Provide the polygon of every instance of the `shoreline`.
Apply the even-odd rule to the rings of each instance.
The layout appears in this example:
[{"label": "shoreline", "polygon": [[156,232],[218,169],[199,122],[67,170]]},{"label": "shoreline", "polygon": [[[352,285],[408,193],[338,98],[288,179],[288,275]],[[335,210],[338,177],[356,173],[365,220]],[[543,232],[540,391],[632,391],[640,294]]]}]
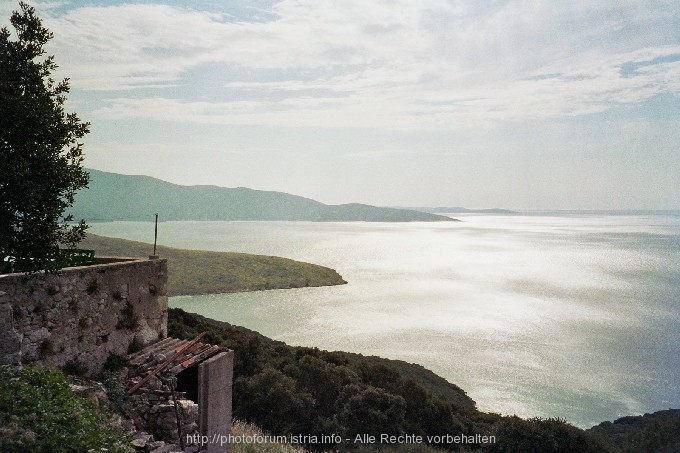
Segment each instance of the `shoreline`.
[{"label": "shoreline", "polygon": [[[179,249],[160,246],[156,252],[169,260],[169,270],[168,293],[169,297],[180,296],[194,296],[263,291],[271,289],[289,289],[318,286],[333,286],[347,283],[337,272],[329,268],[284,258],[240,253]],[[147,255],[153,246],[146,243],[92,235],[81,245],[85,248],[95,248],[99,254],[126,255]],[[614,420],[603,421],[588,428],[578,428],[600,437],[608,437],[625,423],[634,423],[642,430],[650,417],[646,415],[631,415]],[[274,269],[284,270],[296,269],[300,271],[304,268],[322,275],[323,279],[312,281],[300,280],[300,274],[287,274],[288,278],[296,276],[297,280],[275,279],[262,275]],[[242,271],[248,263],[255,266],[248,269],[254,275],[259,274],[258,278],[241,280],[224,277],[232,276],[235,271]],[[653,416],[665,417],[667,411],[674,417],[678,409],[670,411],[660,410],[652,413]],[[215,259],[223,259],[231,265],[220,266],[215,264]],[[177,286],[173,289],[173,279],[184,277],[185,282],[174,282]],[[224,280],[231,280],[229,285],[214,286],[214,282],[224,284]]]}]

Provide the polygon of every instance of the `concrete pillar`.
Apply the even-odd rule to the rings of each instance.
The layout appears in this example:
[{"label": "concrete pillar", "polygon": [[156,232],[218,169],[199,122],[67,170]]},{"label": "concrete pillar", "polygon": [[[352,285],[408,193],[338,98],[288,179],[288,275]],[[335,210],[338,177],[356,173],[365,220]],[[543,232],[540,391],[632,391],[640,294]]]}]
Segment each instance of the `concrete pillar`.
[{"label": "concrete pillar", "polygon": [[233,351],[224,351],[198,364],[199,433],[203,436],[208,436],[207,452],[230,452],[230,443],[220,444],[220,439],[227,439],[231,431],[233,364]]}]

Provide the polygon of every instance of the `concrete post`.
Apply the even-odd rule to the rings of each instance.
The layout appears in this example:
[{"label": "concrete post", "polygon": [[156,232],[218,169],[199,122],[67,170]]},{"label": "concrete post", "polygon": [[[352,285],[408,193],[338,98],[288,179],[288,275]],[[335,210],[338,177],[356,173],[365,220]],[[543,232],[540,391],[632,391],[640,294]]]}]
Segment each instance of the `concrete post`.
[{"label": "concrete post", "polygon": [[[231,431],[233,363],[233,351],[224,351],[198,364],[198,383],[199,431],[202,436],[208,436],[207,452],[230,452],[230,445],[226,441]],[[220,445],[220,440],[225,443]]]}]

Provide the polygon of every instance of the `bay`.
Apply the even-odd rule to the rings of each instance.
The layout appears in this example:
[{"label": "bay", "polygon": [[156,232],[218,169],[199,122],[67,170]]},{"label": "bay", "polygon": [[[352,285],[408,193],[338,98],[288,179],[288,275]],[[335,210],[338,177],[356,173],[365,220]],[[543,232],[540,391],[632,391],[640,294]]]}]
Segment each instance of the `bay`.
[{"label": "bay", "polygon": [[[411,223],[213,222],[162,222],[159,226],[159,244],[176,247],[282,256],[332,267],[350,283],[343,286],[171,298],[169,305],[249,328],[285,343],[377,355],[421,364],[466,390],[481,410],[525,416],[559,417],[583,427],[622,416],[680,407],[680,217],[659,215],[629,216],[542,213],[516,216],[457,215],[463,222]],[[93,224],[89,230],[96,234],[153,242],[152,222],[113,222]]]}]

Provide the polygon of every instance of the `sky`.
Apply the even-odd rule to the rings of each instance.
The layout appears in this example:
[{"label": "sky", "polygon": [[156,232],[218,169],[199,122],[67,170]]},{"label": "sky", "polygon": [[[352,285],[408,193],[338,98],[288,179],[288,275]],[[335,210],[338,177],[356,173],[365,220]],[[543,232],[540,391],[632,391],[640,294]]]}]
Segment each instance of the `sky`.
[{"label": "sky", "polygon": [[[29,1],[54,37],[47,49],[60,67],[56,75],[72,80],[67,109],[91,124],[91,133],[84,139],[85,167],[114,172],[148,175],[179,184],[206,184],[288,192],[331,204],[355,202],[386,206],[462,206],[471,208],[548,209],[680,209],[680,3],[675,0],[594,0],[590,1],[530,0],[346,0],[66,1]],[[18,9],[18,2],[0,0],[0,25],[9,25],[10,11]]]}]

